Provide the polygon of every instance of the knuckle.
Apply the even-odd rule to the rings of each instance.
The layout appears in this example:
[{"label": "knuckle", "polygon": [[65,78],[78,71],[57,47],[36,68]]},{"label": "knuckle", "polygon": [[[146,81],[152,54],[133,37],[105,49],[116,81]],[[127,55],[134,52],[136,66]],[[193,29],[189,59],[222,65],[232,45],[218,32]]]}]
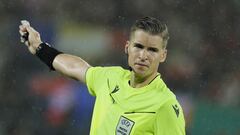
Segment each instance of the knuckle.
[{"label": "knuckle", "polygon": [[37,36],[40,34],[38,32],[34,32],[34,36],[38,37]]},{"label": "knuckle", "polygon": [[40,35],[39,32],[36,32],[36,35],[39,36]]}]

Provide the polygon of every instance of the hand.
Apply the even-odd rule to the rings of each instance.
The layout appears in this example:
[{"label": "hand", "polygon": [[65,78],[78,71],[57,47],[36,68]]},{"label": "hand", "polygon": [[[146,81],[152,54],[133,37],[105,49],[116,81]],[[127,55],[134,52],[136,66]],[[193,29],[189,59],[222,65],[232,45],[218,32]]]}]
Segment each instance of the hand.
[{"label": "hand", "polygon": [[[22,20],[21,23],[21,25],[19,25],[19,32],[21,36],[21,42],[25,42],[23,43],[28,47],[29,51],[33,54],[36,54],[36,50],[41,43],[42,43],[39,32],[38,32],[32,27],[31,27],[29,22],[25,20]],[[23,40],[23,36],[26,35],[27,35],[28,32],[28,40],[24,41],[26,40]]]}]

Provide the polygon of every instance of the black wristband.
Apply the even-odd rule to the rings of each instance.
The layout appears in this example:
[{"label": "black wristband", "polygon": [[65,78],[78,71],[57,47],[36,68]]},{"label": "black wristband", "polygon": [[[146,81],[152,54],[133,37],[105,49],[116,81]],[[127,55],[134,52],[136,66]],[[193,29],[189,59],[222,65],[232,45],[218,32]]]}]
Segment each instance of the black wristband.
[{"label": "black wristband", "polygon": [[49,44],[45,43],[41,43],[38,47],[36,51],[36,56],[50,68],[50,70],[55,70],[52,64],[53,62],[53,61],[57,55],[63,53],[51,47]]}]

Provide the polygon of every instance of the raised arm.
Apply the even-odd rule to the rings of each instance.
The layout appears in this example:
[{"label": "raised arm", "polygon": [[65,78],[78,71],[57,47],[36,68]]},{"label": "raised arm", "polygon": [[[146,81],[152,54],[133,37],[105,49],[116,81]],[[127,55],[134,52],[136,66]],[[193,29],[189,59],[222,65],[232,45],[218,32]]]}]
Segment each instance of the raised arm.
[{"label": "raised arm", "polygon": [[79,57],[73,55],[65,54],[60,54],[56,56],[53,62],[53,67],[54,67],[56,71],[58,71],[63,74],[67,76],[80,81],[84,83],[86,82],[85,78],[87,69],[91,66],[90,65],[82,59]]},{"label": "raised arm", "polygon": [[[52,54],[52,50],[53,48],[47,46],[47,45],[41,43],[43,43],[40,37],[40,35],[34,28],[30,26],[29,22],[25,21],[21,21],[21,25],[19,27],[19,32],[21,36],[21,40],[28,48],[30,52],[34,55],[35,55],[41,51],[41,58],[42,57],[44,57],[44,61],[40,58],[44,63],[51,61],[49,66],[56,70],[64,75],[69,77],[80,81],[84,83],[86,82],[85,78],[87,69],[92,66],[89,65],[89,64],[79,57],[72,55],[62,53],[58,53],[58,51],[54,49],[53,52],[53,57],[44,56],[47,55]],[[40,47],[43,46],[45,45],[45,47],[42,47],[43,48],[48,48],[46,49],[47,51],[50,49],[50,52],[45,53],[47,52],[40,49],[42,48]],[[48,60],[48,59],[52,59],[53,60]],[[38,55],[37,55],[38,57],[40,56]]]}]

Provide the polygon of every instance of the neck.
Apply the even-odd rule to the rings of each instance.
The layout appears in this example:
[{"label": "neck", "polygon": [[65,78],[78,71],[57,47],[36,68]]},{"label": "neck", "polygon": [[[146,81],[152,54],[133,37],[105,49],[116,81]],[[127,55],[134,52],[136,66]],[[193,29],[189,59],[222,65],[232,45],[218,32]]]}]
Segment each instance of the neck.
[{"label": "neck", "polygon": [[148,76],[143,77],[139,75],[138,75],[132,71],[131,74],[130,86],[134,88],[138,88],[143,87],[147,85],[153,81],[156,77],[158,75],[157,72],[152,74]]}]

